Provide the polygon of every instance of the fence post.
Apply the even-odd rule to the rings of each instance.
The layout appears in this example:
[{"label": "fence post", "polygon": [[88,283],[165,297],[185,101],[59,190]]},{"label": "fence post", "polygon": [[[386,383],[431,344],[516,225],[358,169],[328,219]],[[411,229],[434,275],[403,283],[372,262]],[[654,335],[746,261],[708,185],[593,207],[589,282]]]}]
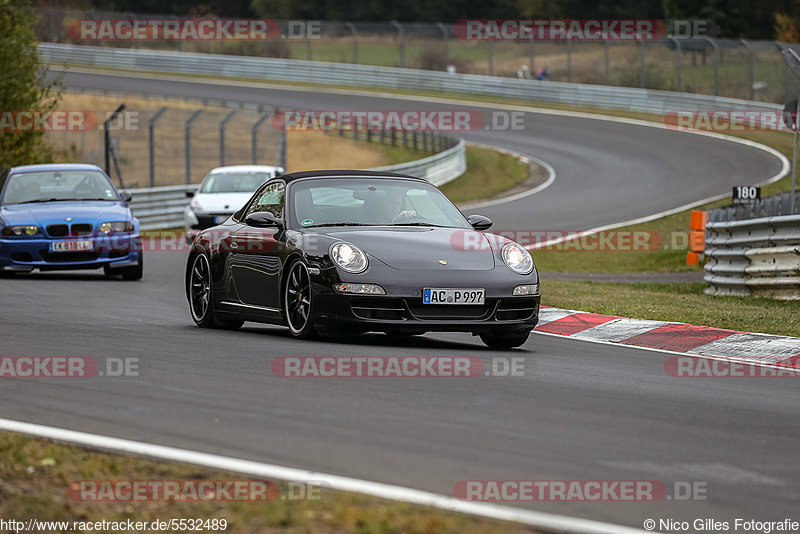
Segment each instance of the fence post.
[{"label": "fence post", "polygon": [[[784,61],[784,102],[788,102],[791,98],[790,94],[791,92],[790,88],[789,75],[789,66],[788,62]],[[779,41],[775,41],[782,54],[785,48],[783,44]]]},{"label": "fence post", "polygon": [[155,170],[154,137],[154,130],[156,122],[161,116],[164,113],[170,108],[164,106],[151,118],[148,125],[149,143],[149,155],[150,187],[155,187]]},{"label": "fence post", "polygon": [[645,88],[646,82],[645,54],[645,40],[638,40],[640,51],[640,88]]},{"label": "fence post", "polygon": [[604,76],[606,85],[610,85],[610,75],[609,52],[609,42],[606,34],[604,32],[603,36],[604,46]]},{"label": "fence post", "polygon": [[353,39],[353,56],[352,63],[357,65],[358,61],[358,32],[354,24],[350,22],[345,22],[345,25],[352,35]]},{"label": "fence post", "polygon": [[529,46],[529,71],[532,77],[535,77],[535,72],[536,72],[534,63],[535,61],[534,40],[535,39],[531,38]]},{"label": "fence post", "polygon": [[448,28],[440,22],[436,22],[437,26],[442,33],[444,43],[445,59],[444,64],[445,62],[445,72],[449,64],[449,36],[450,32]]},{"label": "fence post", "polygon": [[270,115],[269,113],[264,113],[254,124],[251,131],[251,142],[252,162],[255,166],[257,163],[257,132],[260,126]]},{"label": "fence post", "polygon": [[405,67],[405,30],[403,26],[397,21],[394,20],[390,23],[397,29],[398,33],[399,52],[400,68]]},{"label": "fence post", "polygon": [[754,56],[750,44],[743,38],[739,40],[748,51],[749,65],[749,100],[754,100]]},{"label": "fence post", "polygon": [[706,40],[713,47],[714,53],[714,95],[719,97],[719,70],[720,50],[718,44],[710,37],[706,36]]},{"label": "fence post", "polygon": [[572,40],[570,37],[567,41],[567,62],[568,78],[568,82],[572,82]]},{"label": "fence post", "polygon": [[202,109],[197,109],[185,123],[185,179],[186,185],[191,185],[191,135],[190,137],[191,125],[193,122],[203,111]]},{"label": "fence post", "polygon": [[682,60],[681,47],[679,40],[673,37],[667,37],[676,45],[676,91],[681,92],[681,64]]},{"label": "fence post", "polygon": [[115,119],[117,115],[125,109],[124,103],[119,105],[117,109],[106,119],[103,126],[104,140],[105,164],[105,172],[110,178],[110,152],[111,148],[109,124]]},{"label": "fence post", "polygon": [[237,110],[232,110],[220,123],[219,128],[220,150],[220,166],[225,166],[225,136],[224,138],[226,124],[229,122],[236,113]]},{"label": "fence post", "polygon": [[489,76],[494,76],[494,40],[490,39],[488,42],[488,72]]}]

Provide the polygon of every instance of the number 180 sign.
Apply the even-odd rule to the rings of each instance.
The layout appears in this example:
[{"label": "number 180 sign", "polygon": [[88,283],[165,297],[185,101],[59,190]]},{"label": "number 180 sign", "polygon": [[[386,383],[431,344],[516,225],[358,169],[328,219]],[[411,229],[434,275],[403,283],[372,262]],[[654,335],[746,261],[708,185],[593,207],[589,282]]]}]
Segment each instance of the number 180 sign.
[{"label": "number 180 sign", "polygon": [[757,186],[733,186],[733,204],[745,204],[754,202],[761,199],[761,187]]}]

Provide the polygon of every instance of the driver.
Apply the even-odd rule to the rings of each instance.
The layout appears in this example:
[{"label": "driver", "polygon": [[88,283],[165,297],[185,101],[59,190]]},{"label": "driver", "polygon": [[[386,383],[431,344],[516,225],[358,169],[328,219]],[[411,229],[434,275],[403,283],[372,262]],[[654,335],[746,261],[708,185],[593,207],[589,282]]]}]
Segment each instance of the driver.
[{"label": "driver", "polygon": [[399,220],[412,218],[416,216],[417,212],[412,209],[405,209],[404,200],[402,195],[393,195],[389,200],[390,205],[388,213],[392,214],[396,214],[392,220],[394,222]]}]

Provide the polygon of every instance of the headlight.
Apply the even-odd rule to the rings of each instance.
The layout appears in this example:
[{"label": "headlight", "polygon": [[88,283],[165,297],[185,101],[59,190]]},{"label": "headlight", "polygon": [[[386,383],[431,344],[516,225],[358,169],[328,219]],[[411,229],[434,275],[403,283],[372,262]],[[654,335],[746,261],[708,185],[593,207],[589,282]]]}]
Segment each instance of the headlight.
[{"label": "headlight", "polygon": [[134,228],[132,223],[125,221],[120,221],[118,222],[105,222],[101,223],[98,227],[98,231],[101,233],[111,233],[132,232]]},{"label": "headlight", "polygon": [[16,226],[9,226],[4,228],[2,232],[3,236],[33,236],[38,234],[39,230],[38,226],[32,225],[20,225]]},{"label": "headlight", "polygon": [[366,254],[354,244],[344,242],[340,242],[331,246],[330,251],[331,257],[336,265],[342,269],[350,273],[360,273],[366,270],[368,263]]},{"label": "headlight", "polygon": [[334,288],[337,292],[344,293],[369,294],[385,294],[385,290],[380,286],[376,284],[351,284],[343,283],[341,284],[335,284]]},{"label": "headlight", "polygon": [[508,243],[502,249],[502,256],[505,263],[510,269],[518,274],[524,275],[532,273],[534,263],[532,258],[528,251],[516,243]]},{"label": "headlight", "polygon": [[518,285],[514,288],[513,293],[514,296],[532,295],[536,295],[540,294],[539,284]]}]

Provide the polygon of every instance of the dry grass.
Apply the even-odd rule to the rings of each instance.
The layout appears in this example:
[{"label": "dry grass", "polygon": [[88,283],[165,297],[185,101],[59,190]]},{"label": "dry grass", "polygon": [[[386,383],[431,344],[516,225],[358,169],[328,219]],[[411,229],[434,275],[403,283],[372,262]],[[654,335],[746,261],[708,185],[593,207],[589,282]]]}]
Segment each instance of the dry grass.
[{"label": "dry grass", "polygon": [[[114,96],[79,93],[64,93],[61,109],[93,111],[101,123],[121,102],[127,106],[125,128],[112,131],[111,135],[118,140],[120,172],[126,187],[146,187],[150,185],[150,166],[148,134],[148,123],[158,110],[165,106],[169,108],[157,121],[154,135],[155,157],[155,186],[186,184],[185,123],[197,109],[204,111],[192,122],[189,177],[192,183],[198,183],[208,171],[221,164],[219,123],[231,112],[231,108],[162,97]],[[383,147],[314,132],[291,132],[287,140],[288,171],[332,168],[368,168],[393,163]],[[47,141],[68,160],[104,165],[103,132],[99,130],[83,133],[47,133]],[[238,110],[225,128],[225,164],[252,164],[252,127],[260,116],[257,111]],[[256,149],[258,164],[274,164],[278,156],[279,134],[267,120],[259,126]]]},{"label": "dry grass", "polygon": [[[363,169],[388,165],[392,163],[383,146],[326,134],[321,132],[288,132],[287,137],[287,167],[291,172],[324,169]],[[421,152],[417,157],[424,157]]]}]

